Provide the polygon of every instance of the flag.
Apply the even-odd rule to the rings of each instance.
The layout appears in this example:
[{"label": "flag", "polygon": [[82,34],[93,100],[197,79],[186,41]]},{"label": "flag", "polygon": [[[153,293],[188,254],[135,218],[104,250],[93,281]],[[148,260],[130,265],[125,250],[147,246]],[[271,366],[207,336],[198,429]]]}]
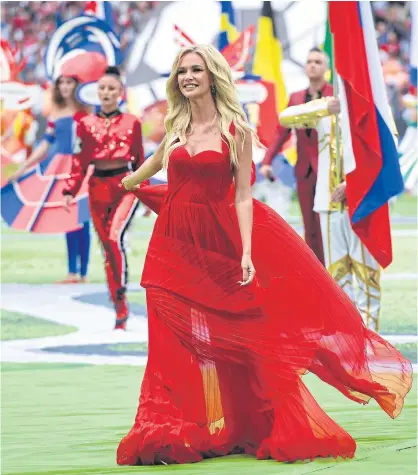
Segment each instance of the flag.
[{"label": "flag", "polygon": [[273,11],[270,2],[266,0],[263,4],[261,13],[258,23],[257,40],[253,66],[253,73],[262,77],[263,80],[273,82],[276,87],[276,108],[278,113],[287,107],[288,99],[284,82],[281,70],[281,65],[283,57],[282,47],[275,28]]},{"label": "flag", "polygon": [[235,17],[232,1],[221,1],[221,19],[220,32],[218,40],[218,48],[220,52],[231,43],[234,42],[238,39],[239,34],[236,28]]},{"label": "flag", "polygon": [[418,5],[416,1],[410,2],[411,14],[411,27],[410,50],[410,82],[413,89],[413,92],[416,96],[417,90],[417,80],[418,58]]},{"label": "flag", "polygon": [[334,51],[335,71],[341,79],[341,90],[342,128],[344,152],[344,163],[347,187],[346,192],[350,218],[353,229],[370,252],[383,267],[387,267],[392,261],[392,249],[388,202],[390,198],[403,191],[403,184],[389,105],[378,50],[370,2],[343,1],[329,3],[330,26],[334,39]]},{"label": "flag", "polygon": [[325,38],[323,46],[323,49],[329,59],[329,69],[326,75],[326,80],[331,83],[333,82],[333,43],[332,36],[329,23],[329,2],[326,3],[327,13],[327,17],[325,29]]}]

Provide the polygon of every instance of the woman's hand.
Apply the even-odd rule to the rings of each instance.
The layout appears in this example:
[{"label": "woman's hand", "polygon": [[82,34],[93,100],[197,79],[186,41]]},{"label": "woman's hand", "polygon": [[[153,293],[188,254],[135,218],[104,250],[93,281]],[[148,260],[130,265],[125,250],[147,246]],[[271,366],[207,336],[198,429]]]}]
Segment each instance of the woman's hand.
[{"label": "woman's hand", "polygon": [[21,167],[15,171],[8,179],[9,182],[13,182],[16,181],[23,176],[26,171],[26,167]]},{"label": "woman's hand", "polygon": [[25,173],[38,163],[42,161],[49,149],[50,145],[44,138],[36,149],[32,153],[25,162],[21,165],[17,171],[11,175],[8,179],[9,182],[15,181],[22,177]]},{"label": "woman's hand", "polygon": [[68,212],[70,212],[70,205],[71,205],[73,201],[73,197],[70,195],[65,195],[64,198],[63,203],[64,209]]},{"label": "woman's hand", "polygon": [[131,191],[139,187],[139,185],[136,181],[135,176],[134,178],[134,173],[132,173],[126,176],[121,180],[121,184],[127,191]]},{"label": "woman's hand", "polygon": [[246,286],[250,284],[254,279],[255,275],[255,269],[252,262],[251,257],[248,255],[244,254],[242,258],[241,265],[243,273],[243,280],[238,282],[241,286]]}]

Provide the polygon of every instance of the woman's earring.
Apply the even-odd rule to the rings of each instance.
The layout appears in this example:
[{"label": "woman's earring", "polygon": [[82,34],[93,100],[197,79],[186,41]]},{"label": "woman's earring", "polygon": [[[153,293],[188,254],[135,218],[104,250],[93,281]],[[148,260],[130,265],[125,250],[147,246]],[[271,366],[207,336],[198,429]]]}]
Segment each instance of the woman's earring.
[{"label": "woman's earring", "polygon": [[216,90],[215,85],[212,84],[210,87],[212,96],[216,97],[214,96],[216,96]]}]

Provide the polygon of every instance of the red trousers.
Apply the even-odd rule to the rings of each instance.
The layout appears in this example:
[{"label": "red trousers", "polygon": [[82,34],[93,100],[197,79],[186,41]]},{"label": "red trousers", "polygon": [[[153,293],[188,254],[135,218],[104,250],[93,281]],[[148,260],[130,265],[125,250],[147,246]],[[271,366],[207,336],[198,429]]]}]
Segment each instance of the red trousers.
[{"label": "red trousers", "polygon": [[322,240],[319,214],[313,211],[317,176],[315,172],[312,168],[308,175],[304,177],[297,178],[297,190],[303,221],[304,227],[305,241],[324,266],[324,256]]},{"label": "red trousers", "polygon": [[[89,182],[89,202],[92,219],[96,230],[104,250],[105,266],[110,296],[115,305],[118,320],[126,319],[128,315],[128,309],[125,297],[128,273],[128,268],[124,245],[124,234],[138,206],[138,200],[132,193],[128,193],[119,186],[121,179],[130,172],[126,171],[113,176],[100,176],[92,175]],[[101,173],[100,170],[94,173]]]}]

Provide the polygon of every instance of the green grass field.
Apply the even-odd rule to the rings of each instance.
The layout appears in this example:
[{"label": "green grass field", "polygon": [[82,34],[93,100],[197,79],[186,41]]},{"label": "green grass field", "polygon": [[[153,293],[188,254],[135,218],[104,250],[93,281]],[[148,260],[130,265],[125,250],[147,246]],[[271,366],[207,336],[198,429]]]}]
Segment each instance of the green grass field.
[{"label": "green grass field", "polygon": [[33,317],[15,312],[10,312],[5,310],[1,310],[1,341],[35,338],[64,335],[78,330],[74,327],[57,324],[54,322]]},{"label": "green grass field", "polygon": [[341,474],[382,475],[416,475],[416,395],[415,391],[408,396],[403,413],[398,419],[392,420],[374,403],[364,407],[347,400],[336,391],[311,376],[306,377],[309,387],[321,405],[339,423],[355,437],[358,443],[358,449],[355,461],[318,460],[311,463],[281,464],[273,461],[257,461],[250,457],[234,456],[191,465],[160,467],[117,467],[115,461],[115,451],[119,441],[129,429],[134,419],[143,368],[127,367],[53,365],[30,365],[4,364],[3,369],[3,383],[2,400],[3,418],[2,431],[3,474],[46,475],[82,475],[126,473],[148,474],[173,473],[177,475],[203,475],[218,474],[299,475],[324,470],[327,475]]},{"label": "green grass field", "polygon": [[[416,384],[408,396],[403,412],[397,420],[392,420],[373,402],[364,407],[348,400],[335,390],[311,375],[305,377],[308,386],[325,411],[357,439],[358,449],[353,461],[317,460],[305,463],[283,464],[272,461],[258,461],[248,456],[233,456],[180,466],[134,467],[116,467],[115,453],[119,440],[127,433],[134,419],[143,371],[143,367],[121,366],[98,366],[67,364],[20,364],[2,363],[2,393],[1,474],[8,475],[93,475],[130,474],[150,475],[166,473],[181,475],[305,475],[317,473],[328,475],[412,475],[417,473],[417,403]],[[66,272],[65,242],[63,236],[32,236],[2,228],[1,281],[5,283],[49,283],[62,279]],[[382,334],[417,334],[417,279],[397,278],[383,281]],[[75,331],[73,327],[60,325],[30,316],[1,310],[1,337],[2,341],[63,335]],[[129,258],[131,282],[139,281],[153,219],[137,218],[129,237]],[[394,261],[384,275],[417,274],[417,238],[411,235],[393,237]],[[97,241],[94,236],[89,282],[104,282],[102,257]],[[401,217],[416,216],[417,200],[404,195],[393,207],[392,216]],[[147,343],[140,342],[109,345],[113,352],[147,352]],[[416,342],[396,346],[416,363]],[[129,300],[145,306],[145,293],[129,292]],[[393,230],[416,230],[416,222],[393,224]],[[297,204],[293,203],[291,214],[298,214]]]}]

